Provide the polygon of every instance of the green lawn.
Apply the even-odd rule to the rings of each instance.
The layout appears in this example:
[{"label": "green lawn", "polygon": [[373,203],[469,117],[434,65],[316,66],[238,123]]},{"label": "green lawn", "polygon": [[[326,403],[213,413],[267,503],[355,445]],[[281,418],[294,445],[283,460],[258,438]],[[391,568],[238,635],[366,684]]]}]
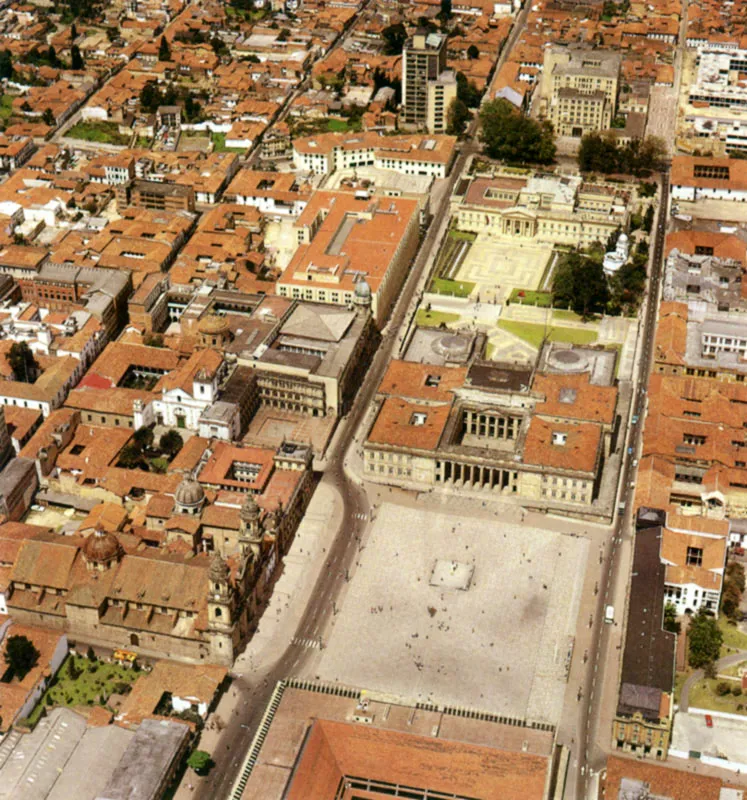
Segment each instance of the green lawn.
[{"label": "green lawn", "polygon": [[448,234],[450,238],[459,241],[467,241],[474,242],[478,235],[472,232],[463,231],[455,229],[451,229]]},{"label": "green lawn", "polygon": [[130,140],[130,136],[122,134],[119,132],[117,123],[102,121],[80,121],[64,135],[69,138],[78,139],[94,142],[116,145],[127,145]]},{"label": "green lawn", "polygon": [[747,651],[747,635],[739,631],[735,625],[729,624],[725,616],[721,615],[718,619],[718,625],[722,632],[723,636],[723,642],[721,652],[722,657],[731,653],[743,651]]},{"label": "green lawn", "polygon": [[0,98],[0,118],[6,121],[11,117],[13,112],[12,105],[13,97],[9,95],[2,95]]},{"label": "green lawn", "polygon": [[224,133],[211,133],[211,140],[214,146],[214,152],[244,152],[246,148],[231,148],[225,146],[226,136]]},{"label": "green lawn", "polygon": [[554,309],[552,313],[552,317],[557,320],[579,322],[584,320],[580,315],[573,311],[565,309]]},{"label": "green lawn", "polygon": [[719,675],[729,675],[734,677],[738,677],[740,669],[744,670],[747,666],[747,661],[743,661],[725,668],[719,669]]},{"label": "green lawn", "polygon": [[421,308],[417,311],[416,320],[417,325],[421,327],[438,327],[442,322],[446,324],[458,321],[460,318],[458,314],[435,311],[427,311]]},{"label": "green lawn", "polygon": [[[70,707],[81,706],[104,705],[109,696],[115,691],[119,684],[130,684],[138,677],[139,672],[119,665],[96,661],[92,662],[82,656],[69,655],[62,664],[57,674],[55,683],[42,696],[27,720],[33,725],[40,717],[43,709],[58,706],[66,706]],[[80,674],[76,680],[71,679],[69,673],[69,663],[71,658]]]},{"label": "green lawn", "polygon": [[441,294],[453,295],[457,297],[464,298],[468,297],[475,288],[475,283],[458,281],[442,278],[434,278],[431,284],[429,291]]},{"label": "green lawn", "polygon": [[544,325],[506,320],[499,320],[498,327],[520,338],[539,349],[547,333],[547,341],[562,342],[583,345],[594,343],[597,339],[597,332],[592,330],[557,327],[546,328]]},{"label": "green lawn", "polygon": [[552,303],[552,294],[547,292],[516,288],[512,292],[509,299],[511,303],[536,306],[547,308],[551,307]]},{"label": "green lawn", "polygon": [[[695,683],[691,688],[689,695],[689,707],[700,708],[729,713],[744,714],[747,703],[747,697],[742,695],[736,697],[730,693],[722,697],[715,693],[715,686],[723,681],[719,679],[704,679]],[[739,686],[739,681],[733,681],[734,686]]]}]

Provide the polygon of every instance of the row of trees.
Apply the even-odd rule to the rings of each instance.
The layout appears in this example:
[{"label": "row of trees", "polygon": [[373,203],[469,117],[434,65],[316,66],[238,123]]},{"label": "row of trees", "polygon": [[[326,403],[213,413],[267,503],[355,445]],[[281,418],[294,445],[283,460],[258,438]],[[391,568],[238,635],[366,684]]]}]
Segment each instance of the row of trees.
[{"label": "row of trees", "polygon": [[745,571],[743,566],[740,562],[730,561],[726,567],[721,602],[721,607],[722,611],[729,620],[735,623],[741,619],[741,604],[742,596],[745,590]]},{"label": "row of trees", "polygon": [[584,172],[599,172],[605,174],[619,173],[639,176],[646,175],[661,168],[666,154],[666,144],[658,137],[649,136],[642,140],[634,139],[624,144],[618,142],[613,133],[591,133],[582,137],[578,155],[579,168]]}]

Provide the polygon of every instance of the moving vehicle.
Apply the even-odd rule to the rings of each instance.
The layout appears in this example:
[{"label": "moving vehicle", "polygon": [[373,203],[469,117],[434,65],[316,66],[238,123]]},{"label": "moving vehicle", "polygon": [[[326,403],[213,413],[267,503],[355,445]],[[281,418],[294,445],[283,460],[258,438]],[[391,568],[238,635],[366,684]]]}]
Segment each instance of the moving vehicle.
[{"label": "moving vehicle", "polygon": [[614,622],[614,605],[607,605],[605,609],[604,619],[605,623],[610,624]]}]

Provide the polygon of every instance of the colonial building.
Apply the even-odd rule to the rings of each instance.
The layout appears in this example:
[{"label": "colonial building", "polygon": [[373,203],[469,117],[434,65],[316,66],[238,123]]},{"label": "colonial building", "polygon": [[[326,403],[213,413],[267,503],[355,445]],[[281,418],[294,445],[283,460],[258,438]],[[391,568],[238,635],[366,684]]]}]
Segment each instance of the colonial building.
[{"label": "colonial building", "polygon": [[310,449],[295,445],[291,453],[285,446],[256,476],[242,476],[233,453],[202,470],[209,481],[226,466],[227,489],[211,503],[202,482],[185,477],[172,496],[155,494],[145,507],[146,529],[131,527],[125,533],[97,528],[87,535],[62,536],[48,531],[36,534],[22,542],[12,568],[7,595],[8,612],[21,623],[31,621],[67,633],[70,640],[103,646],[128,648],[152,657],[231,665],[238,650],[256,627],[263,603],[310,495]]},{"label": "colonial building", "polygon": [[295,224],[294,228],[299,246],[275,287],[279,296],[347,306],[358,300],[370,304],[372,315],[379,325],[383,325],[399,292],[419,243],[419,207],[415,200],[361,196],[338,192],[317,191]]},{"label": "colonial building", "polygon": [[613,723],[612,746],[640,757],[666,760],[671,738],[676,635],[663,629],[666,566],[660,557],[665,513],[643,508],[639,513],[636,528],[635,545],[618,703]]},{"label": "colonial building", "polygon": [[627,224],[627,205],[631,195],[619,185],[585,183],[579,177],[531,176],[518,176],[500,173],[494,177],[476,177],[457,183],[452,202],[452,210],[459,229],[501,238],[522,239],[586,246],[596,242],[606,243],[610,235]]}]

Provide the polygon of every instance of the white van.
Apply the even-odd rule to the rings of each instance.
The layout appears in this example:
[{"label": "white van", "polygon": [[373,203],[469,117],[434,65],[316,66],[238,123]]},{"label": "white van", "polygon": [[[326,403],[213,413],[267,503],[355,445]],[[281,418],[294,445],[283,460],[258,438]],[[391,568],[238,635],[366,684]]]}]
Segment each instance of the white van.
[{"label": "white van", "polygon": [[604,621],[609,624],[614,622],[614,605],[607,605],[605,609]]}]

